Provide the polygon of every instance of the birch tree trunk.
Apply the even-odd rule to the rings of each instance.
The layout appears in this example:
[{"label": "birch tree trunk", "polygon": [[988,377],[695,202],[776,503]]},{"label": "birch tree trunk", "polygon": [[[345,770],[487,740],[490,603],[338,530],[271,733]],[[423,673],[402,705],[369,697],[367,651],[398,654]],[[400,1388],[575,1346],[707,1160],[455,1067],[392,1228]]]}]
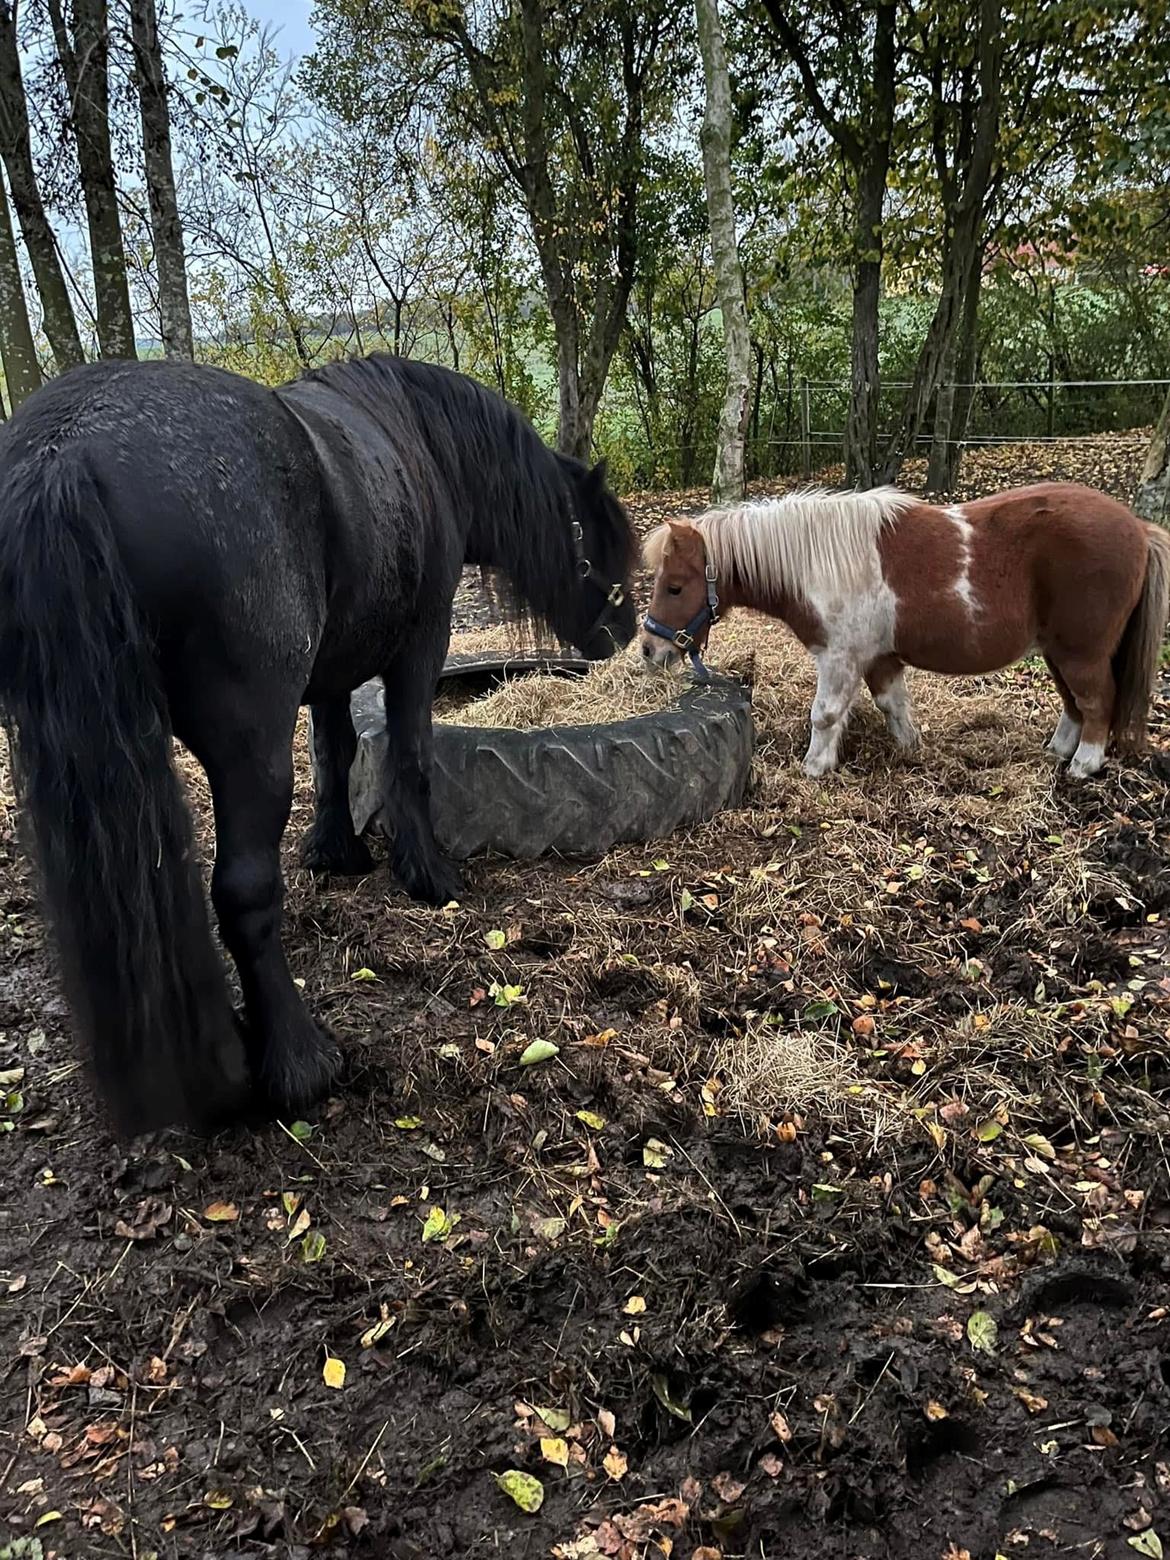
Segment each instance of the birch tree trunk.
[{"label": "birch tree trunk", "polygon": [[134,358],[136,354],[127,270],[112,159],[109,119],[108,44],[108,0],[73,0],[72,37],[66,24],[60,0],[49,0],[49,13],[70,99],[91,252],[100,356],[104,358]]},{"label": "birch tree trunk", "polygon": [[717,0],[695,0],[698,35],[706,88],[705,113],[701,136],[713,265],[718,299],[722,316],[727,379],[720,419],[711,498],[716,504],[743,499],[745,483],[744,462],[745,437],[750,406],[751,346],[746,307],[744,278],[738,251],[730,156],[732,106],[728,67]]},{"label": "birch tree trunk", "polygon": [[29,319],[16,245],[6,192],[0,180],[0,355],[10,407],[14,409],[41,384],[41,372]]},{"label": "birch tree trunk", "polygon": [[32,157],[28,115],[12,4],[0,0],[0,152],[8,175],[12,201],[35,278],[44,320],[44,328],[59,372],[83,362],[85,358],[71,300],[51,228],[41,198]]},{"label": "birch tree trunk", "polygon": [[1134,510],[1141,518],[1170,528],[1170,392],[1168,392],[1147,455],[1146,461],[1134,500]]},{"label": "birch tree trunk", "polygon": [[178,210],[172,153],[167,88],[159,40],[155,0],[130,0],[131,25],[137,87],[141,117],[145,170],[158,285],[163,349],[166,357],[192,359],[194,351],[182,228]]}]

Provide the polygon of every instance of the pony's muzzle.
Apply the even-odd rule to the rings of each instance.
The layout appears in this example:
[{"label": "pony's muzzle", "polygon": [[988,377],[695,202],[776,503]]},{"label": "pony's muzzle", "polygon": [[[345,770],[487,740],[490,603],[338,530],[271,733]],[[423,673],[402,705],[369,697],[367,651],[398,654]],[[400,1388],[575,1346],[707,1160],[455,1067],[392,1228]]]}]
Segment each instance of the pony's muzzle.
[{"label": "pony's muzzle", "polygon": [[681,659],[681,651],[673,643],[644,630],[640,636],[640,647],[642,660],[646,670],[651,668],[672,669]]}]

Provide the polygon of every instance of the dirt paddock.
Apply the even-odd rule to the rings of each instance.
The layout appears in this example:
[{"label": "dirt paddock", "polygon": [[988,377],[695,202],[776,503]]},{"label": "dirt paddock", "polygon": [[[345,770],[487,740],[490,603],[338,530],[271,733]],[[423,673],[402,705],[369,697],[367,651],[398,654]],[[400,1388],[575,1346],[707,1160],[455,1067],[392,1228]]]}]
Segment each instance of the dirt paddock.
[{"label": "dirt paddock", "polygon": [[[310,1119],[202,1141],[176,1134],[118,1146],[102,1126],[76,1058],[0,768],[0,1370],[0,1557],[305,1556],[328,1550],[407,1560],[483,1555],[633,1560],[1158,1555],[1170,1539],[1170,682],[1163,677],[1151,756],[1076,786],[1041,755],[1058,709],[1041,664],[974,681],[913,680],[926,746],[913,762],[896,756],[872,707],[858,709],[838,777],[801,776],[812,671],[780,627],[746,615],[719,625],[711,661],[753,679],[759,742],[749,806],[693,833],[586,862],[471,862],[461,902],[436,912],[410,905],[381,871],[360,883],[316,884],[293,865],[311,803],[305,753],[288,845],[287,947],[308,1001],[348,1052],[345,1085]],[[972,492],[1043,474],[1048,452],[997,453],[968,467]],[[201,775],[187,767],[205,843],[209,812]],[[1125,497],[1134,473],[1122,463],[1097,480]],[[634,503],[643,524],[690,497]],[[503,642],[492,628],[464,637],[456,649]]]}]

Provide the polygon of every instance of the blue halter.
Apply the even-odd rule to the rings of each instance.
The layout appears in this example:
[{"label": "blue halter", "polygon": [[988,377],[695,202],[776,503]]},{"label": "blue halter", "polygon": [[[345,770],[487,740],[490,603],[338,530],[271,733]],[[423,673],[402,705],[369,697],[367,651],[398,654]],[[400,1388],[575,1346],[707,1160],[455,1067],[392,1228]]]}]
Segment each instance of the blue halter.
[{"label": "blue halter", "polygon": [[711,673],[702,660],[696,641],[701,630],[715,625],[719,619],[718,609],[719,603],[716,589],[717,571],[711,563],[705,565],[706,603],[684,628],[676,630],[662,623],[647,613],[644,619],[644,628],[649,632],[664,639],[689,656],[696,681],[705,683],[711,681]]}]

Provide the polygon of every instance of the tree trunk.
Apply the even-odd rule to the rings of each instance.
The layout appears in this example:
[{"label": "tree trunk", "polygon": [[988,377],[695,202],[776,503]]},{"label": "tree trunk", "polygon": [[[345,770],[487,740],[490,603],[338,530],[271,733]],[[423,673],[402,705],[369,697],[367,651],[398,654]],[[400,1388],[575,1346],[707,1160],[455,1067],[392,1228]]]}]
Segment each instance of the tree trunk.
[{"label": "tree trunk", "polygon": [[873,49],[869,125],[862,127],[860,140],[855,142],[856,212],[854,238],[854,282],[851,356],[851,391],[844,452],[846,482],[863,489],[872,485],[880,398],[879,341],[879,310],[883,245],[883,206],[888,178],[895,103],[896,29],[896,5],[890,0],[881,0],[877,7]]},{"label": "tree trunk", "polygon": [[61,0],[48,0],[57,47],[68,88],[89,235],[100,355],[104,358],[132,358],[136,356],[134,327],[129,295],[127,266],[120,221],[110,139],[108,60],[108,0],[73,0],[72,38],[63,16]]},{"label": "tree trunk", "polygon": [[705,113],[701,136],[713,265],[718,300],[722,316],[727,379],[720,419],[712,485],[712,501],[717,504],[744,498],[744,446],[750,408],[751,343],[746,310],[744,277],[738,250],[730,157],[732,111],[730,81],[717,0],[695,0],[699,42],[706,87]]},{"label": "tree trunk", "polygon": [[158,285],[163,351],[168,358],[193,359],[194,351],[182,228],[178,211],[172,153],[167,88],[159,41],[155,0],[131,0],[131,23],[137,87],[141,114],[143,151]]},{"label": "tree trunk", "polygon": [[31,151],[31,139],[12,4],[0,2],[0,152],[8,174],[12,200],[36,282],[44,319],[44,328],[59,372],[84,361],[84,353],[66,281],[40,194]]},{"label": "tree trunk", "polygon": [[974,393],[973,382],[976,368],[978,341],[978,312],[982,274],[983,252],[981,247],[973,254],[965,282],[961,313],[945,372],[946,380],[939,388],[928,470],[927,486],[933,493],[950,493],[955,489]]},{"label": "tree trunk", "polygon": [[1133,511],[1144,519],[1170,528],[1170,392],[1168,392],[1147,455],[1146,461],[1134,500]]},{"label": "tree trunk", "polygon": [[14,409],[41,384],[41,372],[29,319],[15,240],[6,193],[0,180],[0,354],[10,407]]}]

